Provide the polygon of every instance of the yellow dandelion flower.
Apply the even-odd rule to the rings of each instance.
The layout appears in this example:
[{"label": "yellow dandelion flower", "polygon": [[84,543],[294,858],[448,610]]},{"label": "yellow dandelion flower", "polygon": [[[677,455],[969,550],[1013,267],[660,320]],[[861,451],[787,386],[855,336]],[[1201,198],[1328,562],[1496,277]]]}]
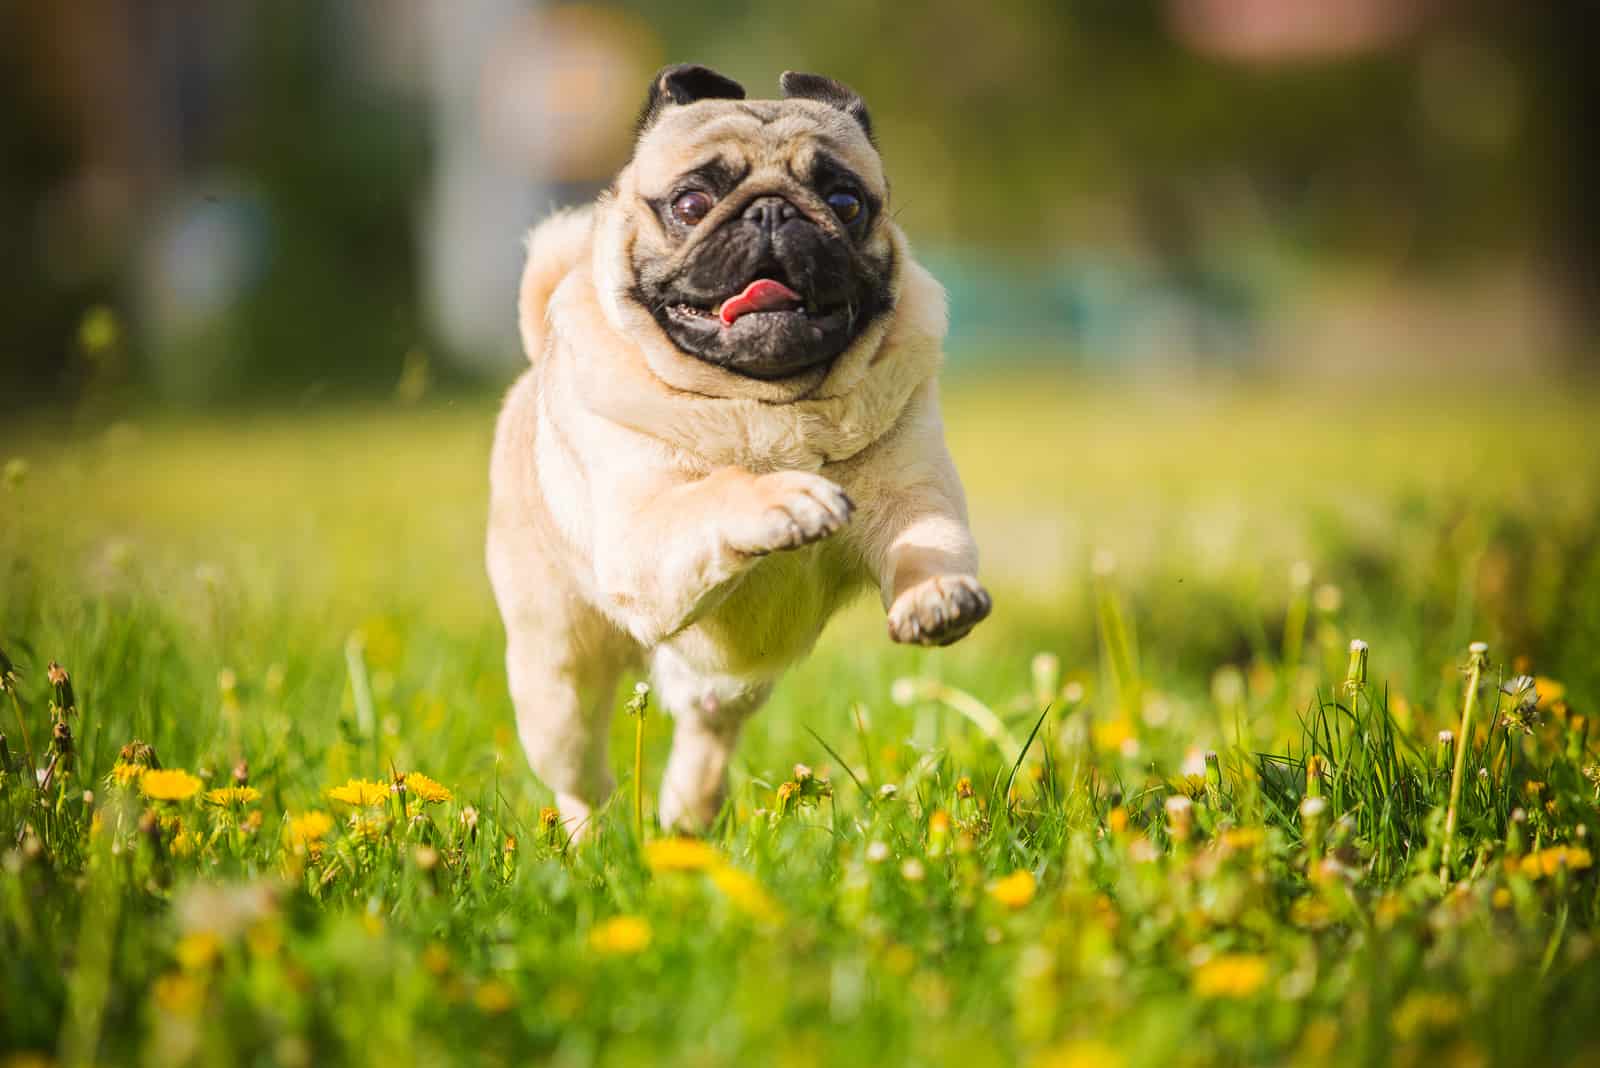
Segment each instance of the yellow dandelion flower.
[{"label": "yellow dandelion flower", "polygon": [[1555,846],[1529,854],[1520,861],[1522,873],[1532,879],[1554,876],[1564,869],[1570,871],[1582,871],[1592,866],[1592,856],[1587,849],[1580,847]]},{"label": "yellow dandelion flower", "polygon": [[406,788],[411,795],[428,804],[435,804],[453,801],[453,792],[435,780],[419,772],[412,771],[406,774],[405,779]]},{"label": "yellow dandelion flower", "polygon": [[193,855],[198,851],[200,844],[199,836],[194,831],[182,831],[173,838],[171,849],[173,855],[180,858],[186,858]]},{"label": "yellow dandelion flower", "polygon": [[630,955],[640,953],[649,946],[652,936],[651,926],[643,918],[623,915],[611,918],[595,926],[590,933],[589,940],[591,948],[604,955]]},{"label": "yellow dandelion flower", "polygon": [[709,869],[708,875],[711,881],[735,907],[760,923],[778,923],[782,917],[782,911],[757,879],[743,871],[724,864]]},{"label": "yellow dandelion flower", "polygon": [[1404,1041],[1434,1032],[1448,1030],[1461,1019],[1462,1012],[1460,1000],[1454,996],[1428,991],[1414,991],[1405,997],[1394,1013],[1391,1022],[1394,1032]]},{"label": "yellow dandelion flower", "polygon": [[421,962],[425,970],[436,977],[442,977],[447,974],[451,966],[451,958],[448,950],[441,942],[433,942],[426,947],[421,956]]},{"label": "yellow dandelion flower", "polygon": [[653,840],[645,845],[645,860],[651,871],[658,873],[672,871],[703,871],[723,865],[724,858],[716,848],[705,842],[695,839],[683,837]]},{"label": "yellow dandelion flower", "polygon": [[209,804],[226,807],[246,804],[259,800],[260,792],[256,788],[248,786],[231,786],[208,791],[205,795],[205,801]]},{"label": "yellow dandelion flower", "polygon": [[189,976],[178,973],[171,973],[158,978],[153,987],[153,996],[158,1007],[167,1014],[179,1016],[193,1016],[199,1011],[204,999],[204,986]]},{"label": "yellow dandelion flower", "polygon": [[1112,834],[1120,835],[1126,831],[1129,820],[1125,807],[1117,806],[1110,810],[1107,816],[1107,826]]},{"label": "yellow dandelion flower", "polygon": [[198,931],[184,936],[175,947],[174,954],[178,962],[185,970],[194,971],[207,967],[219,957],[222,946],[219,936],[212,931]]},{"label": "yellow dandelion flower", "polygon": [[324,812],[313,810],[291,818],[288,823],[287,832],[292,847],[315,851],[320,848],[322,839],[333,829],[334,822],[331,816]]},{"label": "yellow dandelion flower", "polygon": [[1233,853],[1253,852],[1264,841],[1264,833],[1260,828],[1250,827],[1246,828],[1237,827],[1224,830],[1219,837],[1219,844],[1224,852]]},{"label": "yellow dandelion flower", "polygon": [[1192,977],[1192,988],[1198,996],[1210,998],[1247,998],[1256,993],[1264,984],[1268,975],[1268,962],[1263,956],[1249,954],[1222,954],[1211,959],[1196,969]]},{"label": "yellow dandelion flower", "polygon": [[383,837],[386,829],[386,821],[382,819],[376,819],[359,814],[351,815],[348,829],[351,837],[359,841],[377,841]]},{"label": "yellow dandelion flower", "polygon": [[1122,1055],[1110,1045],[1097,1040],[1088,1039],[1070,1041],[1046,1050],[1031,1061],[1033,1068],[1119,1068],[1124,1062]]},{"label": "yellow dandelion flower", "polygon": [[990,896],[1007,908],[1015,910],[1023,908],[1033,900],[1037,891],[1037,883],[1030,871],[1018,870],[992,883],[988,889]]},{"label": "yellow dandelion flower", "polygon": [[106,777],[107,784],[123,787],[136,786],[147,769],[143,765],[118,760]]},{"label": "yellow dandelion flower", "polygon": [[1131,722],[1123,717],[1102,722],[1094,723],[1091,730],[1094,743],[1098,749],[1121,751],[1136,738]]},{"label": "yellow dandelion flower", "polygon": [[387,784],[363,779],[350,779],[345,785],[329,789],[328,796],[333,800],[359,807],[374,807],[384,804],[389,796],[389,788]]},{"label": "yellow dandelion flower", "polygon": [[490,979],[479,986],[474,994],[474,1002],[478,1009],[486,1014],[501,1014],[511,1009],[515,1004],[514,992],[508,984],[498,979]]},{"label": "yellow dandelion flower", "polygon": [[1560,701],[1564,697],[1566,692],[1563,684],[1555,679],[1543,676],[1536,676],[1534,682],[1538,703],[1542,707],[1547,707],[1554,702]]},{"label": "yellow dandelion flower", "polygon": [[193,797],[203,785],[199,778],[181,769],[148,769],[139,778],[140,791],[149,799],[164,801],[184,801]]},{"label": "yellow dandelion flower", "polygon": [[1494,908],[1498,910],[1503,910],[1509,908],[1513,903],[1513,896],[1510,890],[1505,887],[1499,887],[1494,890],[1492,897],[1492,903]]}]

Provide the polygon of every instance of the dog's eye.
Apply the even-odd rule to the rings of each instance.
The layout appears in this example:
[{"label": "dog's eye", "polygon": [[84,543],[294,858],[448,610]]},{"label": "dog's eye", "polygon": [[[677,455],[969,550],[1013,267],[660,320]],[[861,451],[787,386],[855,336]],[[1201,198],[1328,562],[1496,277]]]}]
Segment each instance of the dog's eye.
[{"label": "dog's eye", "polygon": [[693,226],[703,219],[710,210],[713,204],[712,198],[707,194],[699,191],[690,191],[679,195],[673,202],[671,211],[675,218],[686,225]]},{"label": "dog's eye", "polygon": [[854,193],[847,190],[840,190],[827,195],[827,203],[841,221],[847,224],[855,220],[861,212],[862,204],[860,197]]}]

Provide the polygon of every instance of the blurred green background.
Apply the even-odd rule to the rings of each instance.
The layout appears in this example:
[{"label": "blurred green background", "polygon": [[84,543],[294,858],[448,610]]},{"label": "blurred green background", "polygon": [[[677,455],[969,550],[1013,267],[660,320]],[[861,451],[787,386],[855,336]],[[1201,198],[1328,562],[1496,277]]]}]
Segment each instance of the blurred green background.
[{"label": "blurred green background", "polygon": [[507,0],[287,0],[271,3],[4,0],[0,13],[0,413],[92,402],[97,414],[147,405],[282,404],[503,383],[518,365],[511,308],[523,232],[554,205],[589,199],[622,163],[648,74],[665,61],[707,62],[769,96],[783,68],[821,70],[856,86],[870,103],[894,185],[892,210],[952,292],[954,365],[977,376],[1010,362],[1059,378],[1086,370],[1185,382],[1197,375],[1564,375],[1593,368],[1600,228],[1590,192],[1600,184],[1600,79],[1587,59],[1581,5],[1451,0],[1177,0],[897,4],[826,1],[779,7],[710,2],[567,5]]}]

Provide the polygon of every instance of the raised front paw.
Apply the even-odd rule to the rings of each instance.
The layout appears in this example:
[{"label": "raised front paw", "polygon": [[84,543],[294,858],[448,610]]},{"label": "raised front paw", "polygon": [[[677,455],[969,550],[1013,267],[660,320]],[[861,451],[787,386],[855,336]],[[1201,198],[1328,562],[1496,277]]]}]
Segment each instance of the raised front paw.
[{"label": "raised front paw", "polygon": [[902,592],[891,605],[888,615],[888,631],[895,642],[933,646],[948,645],[962,638],[978,623],[988,616],[993,605],[990,596],[974,577],[966,575],[943,575],[927,579]]},{"label": "raised front paw", "polygon": [[750,484],[752,495],[728,520],[727,541],[738,552],[757,556],[779,551],[790,550],[824,539],[838,532],[850,519],[855,507],[842,489],[830,480],[808,472],[784,471],[756,476]]}]

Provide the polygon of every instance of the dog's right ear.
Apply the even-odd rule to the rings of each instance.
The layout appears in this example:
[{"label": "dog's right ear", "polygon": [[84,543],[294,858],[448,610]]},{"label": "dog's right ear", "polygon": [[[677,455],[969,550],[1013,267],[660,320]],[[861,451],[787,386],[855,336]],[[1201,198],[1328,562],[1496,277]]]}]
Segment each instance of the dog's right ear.
[{"label": "dog's right ear", "polygon": [[666,66],[655,75],[645,104],[637,121],[636,132],[642,134],[666,107],[688,104],[703,99],[722,99],[743,100],[746,95],[744,88],[738,83],[704,66],[688,64]]}]

